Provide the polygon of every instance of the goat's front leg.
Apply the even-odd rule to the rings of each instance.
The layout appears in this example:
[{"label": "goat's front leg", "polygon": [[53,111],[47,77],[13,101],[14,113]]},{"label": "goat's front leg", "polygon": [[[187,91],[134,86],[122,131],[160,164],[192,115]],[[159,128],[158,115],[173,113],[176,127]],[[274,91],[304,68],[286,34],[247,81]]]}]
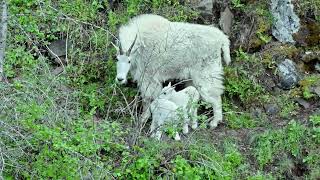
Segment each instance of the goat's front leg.
[{"label": "goat's front leg", "polygon": [[160,130],[157,130],[151,134],[151,137],[156,139],[159,140],[161,139],[162,133]]},{"label": "goat's front leg", "polygon": [[157,124],[153,119],[152,122],[150,126],[150,129],[151,137],[155,137],[155,133]]},{"label": "goat's front leg", "polygon": [[188,113],[185,109],[183,112],[183,119],[184,117],[183,122],[184,122],[183,125],[183,134],[185,134],[189,133],[189,125],[190,119],[188,115]]},{"label": "goat's front leg", "polygon": [[143,111],[140,118],[140,122],[144,123],[147,122],[148,118],[151,116],[150,107],[151,103],[151,99],[149,98],[147,98],[143,100]]},{"label": "goat's front leg", "polygon": [[153,138],[157,138],[155,139],[160,140],[162,135],[162,133],[156,121],[154,120],[153,120],[150,127],[151,137]]},{"label": "goat's front leg", "polygon": [[197,108],[192,108],[191,111],[193,112],[189,113],[192,115],[191,120],[192,118],[191,123],[191,127],[192,129],[196,129],[198,126],[198,118],[197,120],[198,117]]},{"label": "goat's front leg", "polygon": [[181,140],[181,138],[178,132],[175,132],[175,137],[173,138],[177,141]]},{"label": "goat's front leg", "polygon": [[177,141],[181,140],[181,138],[178,132],[177,125],[181,124],[177,121],[180,119],[176,118],[173,122],[174,134],[174,139]]},{"label": "goat's front leg", "polygon": [[152,80],[146,79],[142,83],[140,89],[139,87],[143,100],[143,111],[141,117],[141,122],[146,122],[149,117],[150,117],[150,113],[147,112],[148,107],[149,108],[152,101],[152,99],[156,99],[160,92],[161,92],[162,86],[160,83],[156,83],[151,81]]}]

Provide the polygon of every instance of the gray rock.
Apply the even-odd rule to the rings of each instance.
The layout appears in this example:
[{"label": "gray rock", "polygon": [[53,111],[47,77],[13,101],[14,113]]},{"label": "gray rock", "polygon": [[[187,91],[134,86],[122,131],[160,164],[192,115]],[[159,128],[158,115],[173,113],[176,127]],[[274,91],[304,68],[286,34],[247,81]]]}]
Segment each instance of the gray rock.
[{"label": "gray rock", "polygon": [[67,51],[65,51],[69,48],[69,44],[67,48],[66,47],[66,39],[62,39],[54,41],[48,46],[49,50],[48,49],[49,53],[53,59],[54,59],[56,63],[61,64],[61,63],[66,64],[65,56],[67,53]]},{"label": "gray rock", "polygon": [[310,108],[310,103],[309,103],[305,100],[301,98],[297,98],[296,101],[297,102],[306,109]]},{"label": "gray rock", "polygon": [[273,79],[271,78],[273,77],[268,76],[264,76],[263,79],[263,81],[261,82],[264,86],[266,89],[266,90],[270,91],[275,90],[273,89],[277,86],[276,85]]},{"label": "gray rock", "polygon": [[232,26],[232,24],[234,17],[233,13],[232,13],[228,7],[227,6],[223,12],[221,12],[221,16],[219,22],[219,24],[224,33],[227,33],[225,34],[230,35],[231,30]]},{"label": "gray rock", "polygon": [[262,109],[258,108],[254,108],[250,109],[252,116],[256,118],[260,118],[262,115]]},{"label": "gray rock", "polygon": [[280,88],[276,86],[277,87],[274,87],[273,91],[274,95],[281,95],[281,93],[282,93]]},{"label": "gray rock", "polygon": [[288,59],[286,59],[278,65],[279,75],[280,84],[278,85],[283,89],[290,89],[296,85],[298,84],[298,82],[300,79],[297,69],[294,62]]},{"label": "gray rock", "polygon": [[308,51],[303,54],[301,59],[305,62],[308,63],[313,60],[317,60],[320,61],[320,51],[314,52]]},{"label": "gray rock", "polygon": [[313,89],[313,92],[319,96],[320,98],[320,86],[316,87]]},{"label": "gray rock", "polygon": [[192,8],[198,9],[203,16],[213,16],[213,11],[212,13],[213,5],[213,0],[187,0],[186,2],[190,4]]},{"label": "gray rock", "polygon": [[317,70],[320,74],[320,63],[318,61],[315,65],[315,70]]},{"label": "gray rock", "polygon": [[292,2],[291,4],[291,0],[271,0],[271,6],[270,10],[274,18],[272,32],[273,36],[281,42],[295,42],[293,39],[292,34],[297,33],[300,27],[300,21],[299,17],[295,14],[293,8],[294,8]]},{"label": "gray rock", "polygon": [[245,50],[249,45],[249,43],[248,43],[250,39],[248,38],[250,38],[251,26],[250,24],[244,24],[247,22],[242,21],[241,26],[238,28],[240,29],[238,33],[237,34],[237,35],[234,45],[235,48],[244,47]]},{"label": "gray rock", "polygon": [[320,72],[320,51],[308,51],[304,53],[301,57],[302,61],[304,61],[306,63],[315,62],[314,67],[316,71]]},{"label": "gray rock", "polygon": [[50,50],[50,54],[51,54],[55,53],[53,54],[57,56],[62,56],[66,55],[66,41],[65,39],[61,39],[59,40],[53,41],[48,47]]},{"label": "gray rock", "polygon": [[278,113],[279,111],[279,109],[277,105],[275,104],[266,104],[264,107],[267,114],[270,115],[274,115]]},{"label": "gray rock", "polygon": [[310,115],[315,116],[316,116],[320,115],[320,109],[317,110],[316,108],[315,112],[314,112]]},{"label": "gray rock", "polygon": [[52,72],[53,75],[58,75],[64,71],[63,67],[59,66],[60,67],[55,68]]}]

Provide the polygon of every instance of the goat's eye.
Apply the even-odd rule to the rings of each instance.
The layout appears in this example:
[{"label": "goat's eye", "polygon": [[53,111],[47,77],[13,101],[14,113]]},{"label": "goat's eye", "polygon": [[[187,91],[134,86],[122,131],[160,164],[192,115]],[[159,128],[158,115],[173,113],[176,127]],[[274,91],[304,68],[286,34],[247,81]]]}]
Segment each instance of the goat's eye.
[{"label": "goat's eye", "polygon": [[166,95],[168,93],[164,92],[163,94]]},{"label": "goat's eye", "polygon": [[128,63],[131,63],[129,59]]}]

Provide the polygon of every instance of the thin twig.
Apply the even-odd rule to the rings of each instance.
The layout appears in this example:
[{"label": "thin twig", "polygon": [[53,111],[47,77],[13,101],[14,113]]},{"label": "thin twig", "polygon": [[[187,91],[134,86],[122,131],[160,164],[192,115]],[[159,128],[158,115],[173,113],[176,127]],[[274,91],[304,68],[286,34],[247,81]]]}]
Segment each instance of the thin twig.
[{"label": "thin twig", "polygon": [[5,163],[3,155],[3,151],[1,147],[0,148],[0,161],[1,159],[0,166],[0,180],[2,178],[2,174],[4,170]]},{"label": "thin twig", "polygon": [[117,85],[117,87],[119,91],[123,97],[124,100],[126,104],[126,107],[124,108],[127,108],[129,112],[132,119],[135,119],[135,117],[133,113],[127,100],[125,96],[119,87]]},{"label": "thin twig", "polygon": [[51,54],[58,60],[61,66],[62,66],[64,71],[65,71],[65,67],[63,62],[58,55],[53,52],[46,44],[45,46],[46,48],[50,53]]},{"label": "thin twig", "polygon": [[255,19],[254,17],[253,17],[250,29],[249,34],[249,36],[247,40],[247,44],[249,44],[246,51],[247,53],[249,51],[250,45],[250,43],[249,45],[252,34],[253,29],[255,24],[254,25]]}]

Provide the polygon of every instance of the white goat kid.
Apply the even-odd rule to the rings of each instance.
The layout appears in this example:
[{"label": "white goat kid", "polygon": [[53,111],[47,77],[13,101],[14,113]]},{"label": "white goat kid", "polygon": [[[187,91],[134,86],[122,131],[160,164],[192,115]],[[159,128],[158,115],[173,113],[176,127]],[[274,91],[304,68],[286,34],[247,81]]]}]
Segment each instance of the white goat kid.
[{"label": "white goat kid", "polygon": [[200,98],[200,97],[199,93],[195,87],[191,86],[189,86],[182,90],[177,92],[171,85],[171,81],[167,86],[163,88],[159,97],[160,98],[169,100],[175,103],[178,107],[182,109],[183,117],[184,118],[183,133],[186,134],[189,132],[189,127],[190,119],[192,120],[192,124],[191,125],[192,129],[196,129],[198,125],[197,120],[197,104]]},{"label": "white goat kid", "polygon": [[156,15],[145,14],[136,17],[130,20],[128,24],[120,27],[119,32],[119,37],[120,43],[118,49],[117,75],[116,80],[122,84],[126,83],[129,71],[134,81],[137,81],[140,92],[144,102],[144,108],[146,109],[153,99],[157,97],[161,91],[163,82],[170,79],[191,79],[194,85],[199,92],[203,100],[213,105],[214,117],[210,124],[211,127],[216,127],[219,122],[222,121],[222,107],[221,96],[224,90],[223,81],[223,69],[221,59],[221,52],[226,63],[230,63],[229,40],[227,36],[217,28],[209,26],[178,22],[171,22],[160,16]]},{"label": "white goat kid", "polygon": [[[166,99],[158,98],[151,103],[150,107],[147,111],[152,114],[152,122],[150,127],[151,137],[153,137],[159,140],[161,139],[163,125],[167,124],[169,125],[173,125],[173,126],[176,131],[177,124],[179,119],[178,112],[178,106],[174,103]],[[181,140],[180,136],[178,132],[174,132],[175,134],[174,140]]]}]

